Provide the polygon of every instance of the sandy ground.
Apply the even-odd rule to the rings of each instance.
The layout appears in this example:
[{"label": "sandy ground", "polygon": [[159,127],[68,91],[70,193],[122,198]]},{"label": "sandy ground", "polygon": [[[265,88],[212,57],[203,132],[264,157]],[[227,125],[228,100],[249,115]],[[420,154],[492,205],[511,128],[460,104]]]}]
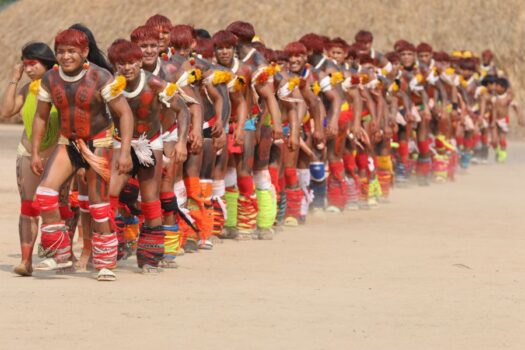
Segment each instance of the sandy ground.
[{"label": "sandy ground", "polygon": [[97,283],[90,274],[59,275],[37,272],[33,278],[19,278],[11,273],[12,266],[19,260],[17,226],[18,200],[14,177],[15,151],[20,127],[0,126],[1,194],[0,223],[0,349],[91,349],[96,347],[103,349],[177,348],[194,349],[523,349],[525,345],[525,275],[523,207],[523,174],[525,170],[525,144],[512,143],[508,165],[491,165],[473,168],[468,176],[460,176],[456,184],[395,190],[391,203],[376,210],[313,220],[305,227],[285,230],[274,241],[225,242],[212,251],[181,257],[179,269],[152,276],[139,275],[131,260],[118,269],[119,280],[115,283]]}]

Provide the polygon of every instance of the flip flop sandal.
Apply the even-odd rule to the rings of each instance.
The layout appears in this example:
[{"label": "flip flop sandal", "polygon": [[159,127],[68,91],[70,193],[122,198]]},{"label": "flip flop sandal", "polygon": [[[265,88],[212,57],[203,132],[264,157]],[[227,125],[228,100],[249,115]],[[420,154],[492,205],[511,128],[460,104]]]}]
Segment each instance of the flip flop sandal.
[{"label": "flip flop sandal", "polygon": [[67,268],[71,267],[74,263],[72,261],[68,261],[63,263],[57,263],[55,259],[51,258],[47,258],[39,263],[35,266],[35,270],[46,271],[50,271]]},{"label": "flip flop sandal", "polygon": [[102,268],[98,273],[97,276],[97,280],[100,281],[115,281],[117,278],[115,274],[110,270],[106,268]]}]

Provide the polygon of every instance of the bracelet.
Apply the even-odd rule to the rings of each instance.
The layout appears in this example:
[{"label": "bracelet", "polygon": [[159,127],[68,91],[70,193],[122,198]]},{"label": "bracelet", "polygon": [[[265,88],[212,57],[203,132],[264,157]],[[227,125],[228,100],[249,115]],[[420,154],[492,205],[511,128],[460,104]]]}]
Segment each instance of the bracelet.
[{"label": "bracelet", "polygon": [[9,81],[9,85],[14,84],[12,85],[17,85],[18,83],[18,81]]}]

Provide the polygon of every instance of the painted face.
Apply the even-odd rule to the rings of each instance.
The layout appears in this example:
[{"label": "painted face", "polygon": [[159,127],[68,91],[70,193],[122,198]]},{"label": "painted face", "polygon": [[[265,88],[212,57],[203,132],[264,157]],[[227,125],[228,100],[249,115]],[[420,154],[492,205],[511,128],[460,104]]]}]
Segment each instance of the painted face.
[{"label": "painted face", "polygon": [[344,63],[345,55],[343,48],[339,47],[331,47],[328,52],[330,58],[331,58],[336,61],[337,64],[342,64]]},{"label": "painted face", "polygon": [[180,48],[176,49],[177,53],[183,57],[189,57],[192,51],[192,47],[191,46],[189,47]]},{"label": "painted face", "polygon": [[170,31],[163,28],[159,28],[159,50],[160,52],[164,52],[170,45]]},{"label": "painted face", "polygon": [[147,65],[148,66],[154,66],[156,62],[157,58],[159,54],[159,41],[155,40],[146,40],[138,43],[138,44],[142,51],[143,55],[143,64]]},{"label": "painted face", "polygon": [[400,52],[400,59],[401,65],[405,68],[412,68],[415,62],[415,56],[413,51],[407,50],[408,51],[404,51]]},{"label": "painted face", "polygon": [[306,63],[307,59],[306,55],[302,55],[301,54],[297,55],[294,55],[289,57],[288,63],[289,67],[289,70],[294,73],[300,73]]},{"label": "painted face", "polygon": [[124,76],[127,82],[132,82],[139,77],[140,71],[142,66],[142,62],[140,61],[135,61],[133,62],[128,62],[116,63],[116,68],[118,73]]},{"label": "painted face", "polygon": [[47,69],[40,61],[32,59],[24,59],[23,61],[24,71],[31,80],[34,80],[41,79]]},{"label": "painted face", "polygon": [[419,53],[418,54],[418,58],[419,62],[427,66],[429,66],[432,59],[432,53],[428,52],[421,52]]},{"label": "painted face", "polygon": [[88,49],[82,50],[74,46],[66,45],[59,45],[56,49],[56,57],[58,62],[62,69],[66,73],[74,73],[80,70],[82,66],[86,59],[88,53]]},{"label": "painted face", "polygon": [[232,63],[234,55],[235,50],[236,49],[232,46],[228,47],[216,47],[215,50],[215,55],[218,63],[223,66],[228,67],[230,67]]}]

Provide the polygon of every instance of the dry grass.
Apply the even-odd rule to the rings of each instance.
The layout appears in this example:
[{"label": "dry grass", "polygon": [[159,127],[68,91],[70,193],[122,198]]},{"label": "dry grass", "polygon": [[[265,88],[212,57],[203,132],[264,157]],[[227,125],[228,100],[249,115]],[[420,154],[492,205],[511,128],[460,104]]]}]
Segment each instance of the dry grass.
[{"label": "dry grass", "polygon": [[6,82],[12,65],[19,56],[20,47],[29,40],[40,40],[50,43],[56,32],[76,22],[83,22],[93,30],[102,48],[106,48],[116,37],[128,37],[130,30],[142,23],[152,14],[161,13],[169,17],[175,23],[190,23],[207,29],[212,32],[222,28],[232,21],[239,19],[251,21],[267,44],[276,47],[281,46],[307,32],[320,32],[330,36],[340,36],[351,41],[356,31],[362,28],[369,28],[375,35],[375,46],[388,51],[397,39],[402,38],[415,42],[428,41],[437,49],[468,49],[479,52],[487,47],[496,52],[498,61],[506,68],[516,89],[520,94],[520,100],[524,101],[525,74],[523,54],[525,50],[525,2],[521,0],[459,0],[453,1],[393,0],[371,0],[367,1],[333,0],[329,2],[321,2],[294,0],[283,1],[273,0],[257,1],[223,0],[179,1],[157,0],[92,0],[88,1],[70,0],[21,0],[0,12],[0,80]]}]

